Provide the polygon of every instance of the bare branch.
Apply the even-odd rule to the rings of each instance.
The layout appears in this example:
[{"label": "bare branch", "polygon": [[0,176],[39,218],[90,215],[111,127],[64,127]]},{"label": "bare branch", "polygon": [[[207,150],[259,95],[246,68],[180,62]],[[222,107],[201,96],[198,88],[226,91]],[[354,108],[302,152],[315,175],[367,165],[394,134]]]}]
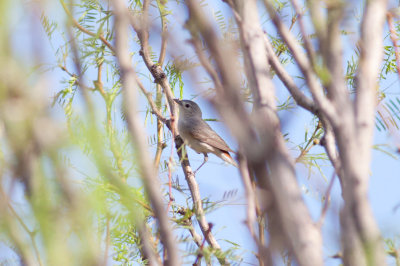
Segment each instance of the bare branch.
[{"label": "bare branch", "polygon": [[[142,223],[138,226],[138,230],[139,236],[141,240],[141,247],[140,247],[143,259],[145,259],[150,266],[155,266],[162,265],[161,259],[159,255],[159,254],[154,251],[154,245],[153,241],[152,236],[149,232],[148,226],[144,223]],[[168,265],[168,262],[164,263]]]},{"label": "bare branch", "polygon": [[324,203],[319,220],[318,219],[317,226],[321,228],[324,222],[327,211],[329,206],[330,198],[330,194],[333,187],[334,182],[336,175],[335,171],[332,175],[332,176],[324,196],[325,199]]},{"label": "bare branch", "polygon": [[319,47],[320,51],[325,52],[326,46],[327,26],[327,20],[324,15],[325,12],[323,12],[324,8],[324,2],[319,0],[307,0],[306,2],[309,9],[310,16],[314,26],[315,31],[318,37]]},{"label": "bare branch", "polygon": [[267,54],[269,62],[276,73],[285,86],[293,97],[297,104],[313,113],[313,114],[317,114],[317,108],[312,100],[310,99],[298,88],[293,79],[288,73],[280,62],[274,51],[270,42],[265,35],[265,45],[267,50]]},{"label": "bare branch", "polygon": [[214,83],[216,87],[216,88],[220,89],[222,88],[222,84],[217,72],[216,71],[209,60],[207,58],[201,46],[201,41],[194,35],[192,38],[191,42],[190,42],[193,46],[197,56],[200,62],[210,76]]},{"label": "bare branch", "polygon": [[162,11],[161,5],[163,5],[163,3],[159,1],[157,1],[157,6],[159,11],[161,22],[161,42],[160,53],[159,57],[158,64],[162,66],[163,65],[166,53],[167,43],[168,32],[167,31],[167,25],[166,21],[164,17],[166,14],[165,15]]},{"label": "bare branch", "polygon": [[373,265],[385,265],[385,256],[380,234],[368,201],[368,184],[369,168],[371,157],[371,148],[375,116],[377,80],[383,51],[383,27],[385,20],[387,1],[374,0],[366,2],[364,13],[361,25],[361,38],[360,43],[361,51],[358,71],[356,77],[355,115],[353,125],[349,121],[347,116],[341,127],[334,129],[336,135],[340,155],[342,159],[343,177],[343,193],[345,205],[341,215],[343,249],[345,265],[364,264],[369,263]]},{"label": "bare branch", "polygon": [[328,97],[336,108],[337,114],[340,117],[346,116],[353,119],[353,113],[354,111],[347,86],[344,77],[343,68],[342,45],[340,25],[344,11],[344,4],[340,2],[335,2],[328,8],[328,16],[327,29],[329,33],[326,38],[326,42],[323,55],[330,76],[324,80],[327,90],[327,95]]},{"label": "bare branch", "polygon": [[306,31],[305,28],[303,21],[303,12],[301,11],[299,6],[297,0],[291,0],[293,6],[295,10],[298,17],[299,25],[300,29],[303,39],[308,56],[309,59],[312,66],[314,67],[316,57],[314,48],[313,47]]},{"label": "bare branch", "polygon": [[[188,217],[188,219],[184,221],[185,228],[186,226],[191,234],[196,245],[199,247],[202,245],[202,240],[201,236],[197,233],[192,223],[191,217]],[[183,216],[187,215],[186,214],[186,210],[183,208],[181,208],[176,212]]]},{"label": "bare branch", "polygon": [[[175,139],[176,150],[181,161],[181,166],[182,166],[186,181],[187,181],[192,198],[193,202],[193,208],[198,222],[201,230],[206,240],[211,247],[216,250],[220,250],[221,249],[217,241],[209,229],[209,224],[206,219],[206,218],[202,204],[199,187],[194,174],[191,168],[187,156],[186,152],[184,157],[182,150],[183,140],[178,135]],[[222,265],[229,265],[229,263],[223,254],[222,256],[216,257]]]},{"label": "bare branch", "polygon": [[330,121],[332,123],[338,123],[339,118],[336,114],[336,110],[332,104],[323,93],[323,89],[319,83],[313,71],[312,65],[308,59],[305,55],[301,50],[295,38],[292,34],[283,23],[274,9],[269,0],[264,0],[268,12],[279,33],[291,52],[307,82],[308,86],[319,109]]},{"label": "bare branch", "polygon": [[[245,190],[247,205],[247,217],[246,224],[252,237],[257,245],[258,249],[258,256],[260,266],[263,265],[272,265],[270,252],[265,245],[263,237],[263,233],[265,229],[265,225],[263,223],[259,224],[260,237],[257,237],[255,228],[255,224],[257,219],[256,214],[257,203],[256,202],[256,194],[252,184],[247,161],[245,157],[239,154],[238,159],[239,165],[239,169],[242,179]],[[260,216],[264,216],[264,214],[260,213]],[[258,218],[262,220],[262,217]],[[264,200],[264,198],[261,199]]]},{"label": "bare branch", "polygon": [[341,183],[343,186],[341,178],[342,173],[341,164],[340,158],[336,147],[335,138],[332,128],[328,123],[324,123],[324,135],[320,143],[324,147],[329,159],[331,162],[335,170],[335,172],[339,177]]}]

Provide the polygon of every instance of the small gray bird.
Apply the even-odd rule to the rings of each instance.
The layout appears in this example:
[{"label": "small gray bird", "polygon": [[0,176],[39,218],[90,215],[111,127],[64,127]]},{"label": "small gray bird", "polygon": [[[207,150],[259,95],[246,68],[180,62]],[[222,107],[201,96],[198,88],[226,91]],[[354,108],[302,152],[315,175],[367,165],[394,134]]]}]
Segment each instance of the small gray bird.
[{"label": "small gray bird", "polygon": [[195,102],[189,100],[185,100],[173,99],[179,105],[179,111],[178,130],[185,143],[198,153],[203,153],[204,157],[204,161],[197,169],[195,173],[207,162],[208,158],[207,153],[212,153],[219,157],[223,160],[237,167],[238,165],[231,156],[229,152],[234,152],[218,134],[202,119],[202,113],[199,107]]}]

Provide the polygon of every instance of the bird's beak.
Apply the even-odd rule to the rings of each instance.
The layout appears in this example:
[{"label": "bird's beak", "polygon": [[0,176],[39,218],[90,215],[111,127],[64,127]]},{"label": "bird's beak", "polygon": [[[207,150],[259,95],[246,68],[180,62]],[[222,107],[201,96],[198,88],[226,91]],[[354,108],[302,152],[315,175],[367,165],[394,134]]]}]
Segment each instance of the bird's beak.
[{"label": "bird's beak", "polygon": [[182,105],[182,101],[176,98],[176,99],[173,100],[179,105]]}]

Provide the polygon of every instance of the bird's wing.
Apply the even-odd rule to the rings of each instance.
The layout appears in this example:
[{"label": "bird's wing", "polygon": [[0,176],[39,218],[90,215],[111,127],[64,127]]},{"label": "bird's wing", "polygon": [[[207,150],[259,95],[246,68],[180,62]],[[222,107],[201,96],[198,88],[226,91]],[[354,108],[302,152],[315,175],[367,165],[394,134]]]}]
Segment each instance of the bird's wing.
[{"label": "bird's wing", "polygon": [[202,119],[200,124],[199,122],[199,126],[194,127],[192,131],[191,130],[191,135],[196,139],[200,141],[208,144],[214,147],[224,151],[230,152],[234,152],[218,134],[205,122]]}]

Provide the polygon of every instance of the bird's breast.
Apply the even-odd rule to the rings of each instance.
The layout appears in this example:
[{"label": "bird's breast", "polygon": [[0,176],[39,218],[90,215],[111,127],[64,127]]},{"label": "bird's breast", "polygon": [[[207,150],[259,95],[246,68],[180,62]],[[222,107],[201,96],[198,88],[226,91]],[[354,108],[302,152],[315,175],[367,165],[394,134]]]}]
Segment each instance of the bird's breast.
[{"label": "bird's breast", "polygon": [[195,138],[194,137],[192,132],[193,128],[191,125],[186,125],[185,123],[179,122],[178,123],[178,128],[180,135],[184,141],[186,145],[187,145],[198,153],[215,153],[216,148],[210,145]]}]

